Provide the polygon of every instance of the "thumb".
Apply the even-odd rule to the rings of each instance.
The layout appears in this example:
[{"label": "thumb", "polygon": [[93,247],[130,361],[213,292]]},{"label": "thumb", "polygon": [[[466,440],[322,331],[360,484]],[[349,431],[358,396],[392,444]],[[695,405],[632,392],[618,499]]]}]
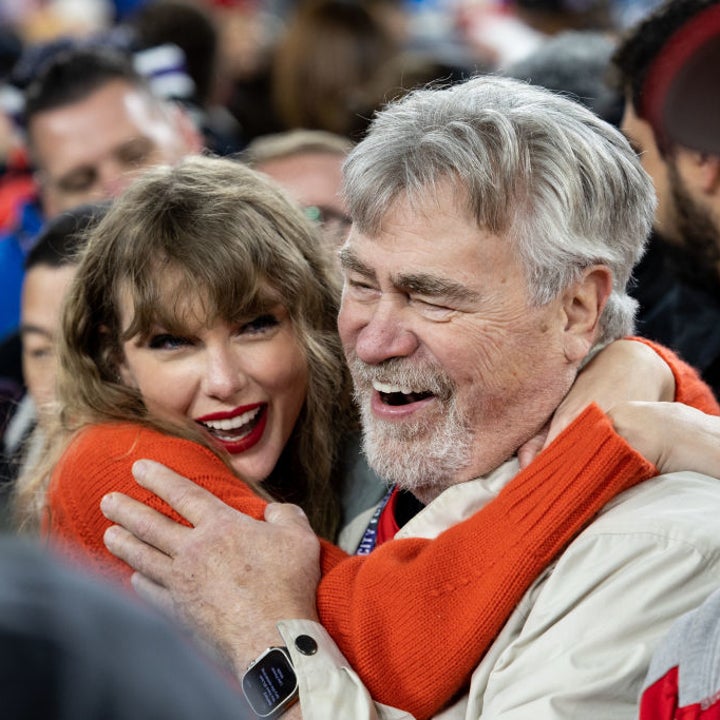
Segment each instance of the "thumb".
[{"label": "thumb", "polygon": [[517,455],[521,470],[528,466],[535,458],[545,446],[546,438],[546,429],[543,429],[540,433],[530,439],[518,448]]},{"label": "thumb", "polygon": [[265,521],[271,524],[290,526],[288,525],[294,525],[306,529],[311,530],[309,522],[303,510],[297,505],[286,503],[270,503],[265,508],[264,515]]}]

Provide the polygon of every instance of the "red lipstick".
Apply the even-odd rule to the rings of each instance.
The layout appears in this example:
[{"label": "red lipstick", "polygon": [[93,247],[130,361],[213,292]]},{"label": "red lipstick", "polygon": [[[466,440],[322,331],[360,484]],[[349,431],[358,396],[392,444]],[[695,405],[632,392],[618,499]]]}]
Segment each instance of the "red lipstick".
[{"label": "red lipstick", "polygon": [[[205,430],[209,432],[214,441],[231,454],[235,455],[245,452],[257,444],[262,438],[267,422],[267,403],[256,403],[251,405],[241,406],[230,411],[226,411],[209,414],[196,419],[198,423],[202,424]],[[224,428],[212,427],[212,423],[227,420],[231,420],[252,412],[256,413],[246,422],[250,429],[246,434],[236,439],[228,438],[236,428]],[[242,424],[236,429],[242,429]]]}]

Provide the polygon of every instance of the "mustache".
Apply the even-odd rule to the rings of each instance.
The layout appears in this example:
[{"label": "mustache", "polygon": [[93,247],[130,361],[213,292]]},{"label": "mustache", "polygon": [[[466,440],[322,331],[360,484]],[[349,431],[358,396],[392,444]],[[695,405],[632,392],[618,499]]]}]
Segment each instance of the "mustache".
[{"label": "mustache", "polygon": [[373,381],[404,387],[416,391],[429,392],[441,400],[446,401],[452,398],[455,392],[455,384],[447,374],[440,366],[433,364],[420,364],[416,361],[410,361],[404,358],[392,358],[378,364],[367,364],[354,355],[348,359],[348,363],[355,387],[355,396],[358,401],[362,392],[372,386]]}]

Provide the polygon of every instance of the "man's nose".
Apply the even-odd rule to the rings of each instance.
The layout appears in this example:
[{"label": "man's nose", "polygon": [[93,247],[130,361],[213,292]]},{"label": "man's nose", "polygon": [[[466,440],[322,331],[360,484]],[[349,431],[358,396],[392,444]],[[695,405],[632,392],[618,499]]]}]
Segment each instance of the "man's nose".
[{"label": "man's nose", "polygon": [[239,361],[232,349],[227,347],[208,350],[206,375],[204,385],[208,395],[221,400],[226,400],[233,397],[245,384],[246,380]]},{"label": "man's nose", "polygon": [[359,359],[369,364],[377,364],[395,357],[406,357],[414,353],[419,344],[419,340],[410,325],[406,316],[407,309],[402,307],[398,297],[386,296],[374,305],[356,336],[355,351]]}]

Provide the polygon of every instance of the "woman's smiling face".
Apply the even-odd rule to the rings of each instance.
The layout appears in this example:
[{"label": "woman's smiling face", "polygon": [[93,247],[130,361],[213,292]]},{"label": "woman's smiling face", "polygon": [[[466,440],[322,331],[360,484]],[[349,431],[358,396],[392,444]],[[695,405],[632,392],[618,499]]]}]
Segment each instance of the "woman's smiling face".
[{"label": "woman's smiling face", "polygon": [[[181,330],[154,324],[147,332],[122,342],[123,360],[119,369],[123,382],[139,391],[149,412],[166,419],[190,418],[209,432],[216,442],[230,453],[233,468],[246,481],[263,482],[273,470],[291,434],[306,398],[308,379],[308,364],[287,309],[279,303],[251,313],[237,322],[207,318],[204,304],[198,299],[183,305]],[[122,333],[130,327],[136,312],[128,293],[121,293],[119,308]]]}]

